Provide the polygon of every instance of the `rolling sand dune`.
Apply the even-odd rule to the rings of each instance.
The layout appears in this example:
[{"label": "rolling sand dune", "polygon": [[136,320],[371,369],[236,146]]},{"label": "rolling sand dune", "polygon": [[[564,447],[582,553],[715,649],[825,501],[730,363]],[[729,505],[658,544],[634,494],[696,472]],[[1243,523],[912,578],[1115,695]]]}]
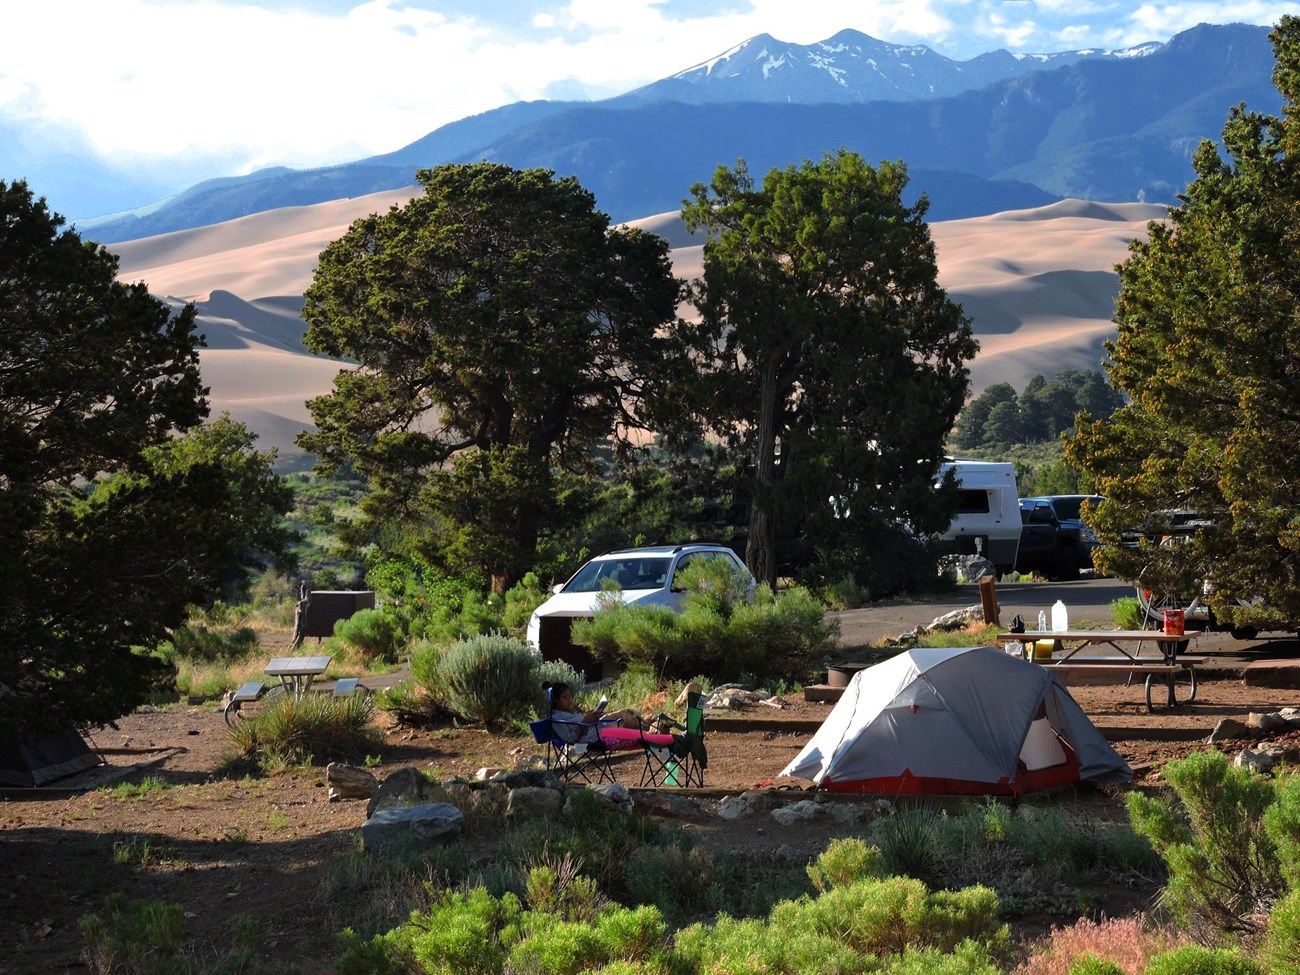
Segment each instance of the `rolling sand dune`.
[{"label": "rolling sand dune", "polygon": [[[278,448],[282,470],[304,466],[292,438],[311,423],[305,400],[327,392],[342,363],[311,356],[302,346],[301,295],[310,282],[319,253],[357,218],[403,203],[418,191],[411,188],[312,206],[271,211],[212,226],[117,244],[123,281],[145,281],[154,294],[176,302],[194,301],[208,346],[202,353],[204,380],[210,387],[214,414],[227,410],[260,436],[260,445]],[[931,225],[943,285],[971,318],[981,349],[971,368],[973,392],[1003,380],[1020,389],[1035,374],[1051,375],[1064,368],[1096,368],[1102,360],[1104,342],[1115,334],[1111,316],[1119,282],[1113,268],[1126,257],[1130,240],[1145,237],[1147,222],[1165,217],[1165,207],[1140,204],[1102,204],[1069,200],[1046,207]],[[636,220],[633,225],[665,237],[673,248],[674,269],[682,277],[699,276],[702,263],[702,238],[688,233],[675,213]]]}]

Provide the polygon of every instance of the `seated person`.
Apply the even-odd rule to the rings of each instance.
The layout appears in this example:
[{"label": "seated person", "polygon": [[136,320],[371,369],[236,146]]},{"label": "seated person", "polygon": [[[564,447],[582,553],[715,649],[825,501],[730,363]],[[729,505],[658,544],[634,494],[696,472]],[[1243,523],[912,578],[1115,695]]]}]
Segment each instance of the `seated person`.
[{"label": "seated person", "polygon": [[672,735],[647,733],[637,729],[600,725],[601,712],[597,710],[577,711],[573,689],[563,681],[542,684],[551,705],[550,717],[554,719],[552,727],[556,736],[565,742],[594,744],[613,750],[636,748],[649,744],[661,747],[672,746]]}]

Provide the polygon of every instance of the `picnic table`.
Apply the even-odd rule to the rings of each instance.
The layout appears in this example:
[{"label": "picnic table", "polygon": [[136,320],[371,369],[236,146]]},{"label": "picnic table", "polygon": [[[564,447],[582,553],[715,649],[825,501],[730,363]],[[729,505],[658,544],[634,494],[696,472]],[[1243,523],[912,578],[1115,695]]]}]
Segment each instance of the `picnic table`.
[{"label": "picnic table", "polygon": [[265,667],[265,671],[269,676],[278,678],[285,690],[300,698],[309,691],[313,679],[324,674],[330,665],[332,659],[328,654],[318,656],[305,656],[273,658]]},{"label": "picnic table", "polygon": [[[1000,632],[997,637],[1000,644],[1019,641],[1025,644],[1025,656],[1050,668],[1067,673],[1114,674],[1143,675],[1148,711],[1163,705],[1169,707],[1194,702],[1197,688],[1196,667],[1206,661],[1205,657],[1182,653],[1200,633],[1169,634],[1154,630],[1081,630],[1047,631],[1033,630],[1020,633]],[[1062,654],[1039,660],[1032,652],[1033,643],[1053,640]],[[1111,652],[1100,655],[1080,656],[1083,650],[1108,648]],[[1153,647],[1156,652],[1143,657],[1143,646]],[[1157,693],[1162,687],[1166,692],[1163,696]]]}]

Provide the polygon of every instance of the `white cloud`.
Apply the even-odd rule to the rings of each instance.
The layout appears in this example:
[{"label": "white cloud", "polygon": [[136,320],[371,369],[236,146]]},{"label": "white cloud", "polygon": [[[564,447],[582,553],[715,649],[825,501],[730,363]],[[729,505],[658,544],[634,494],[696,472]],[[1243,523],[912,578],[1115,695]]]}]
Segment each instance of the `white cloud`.
[{"label": "white cloud", "polygon": [[29,117],[82,130],[90,144],[112,159],[194,156],[244,158],[244,168],[267,164],[314,165],[393,150],[442,124],[519,99],[614,95],[699,63],[760,32],[796,43],[812,43],[848,26],[893,43],[925,43],[947,56],[964,59],[997,47],[1034,52],[1162,40],[1201,21],[1273,23],[1285,12],[1300,12],[1299,3],[1133,3],[1122,0],[884,0],[867,4],[838,0],[493,0],[440,0],[428,11],[407,0],[315,3],[285,0],[27,0],[7,7],[0,39],[0,117]]}]

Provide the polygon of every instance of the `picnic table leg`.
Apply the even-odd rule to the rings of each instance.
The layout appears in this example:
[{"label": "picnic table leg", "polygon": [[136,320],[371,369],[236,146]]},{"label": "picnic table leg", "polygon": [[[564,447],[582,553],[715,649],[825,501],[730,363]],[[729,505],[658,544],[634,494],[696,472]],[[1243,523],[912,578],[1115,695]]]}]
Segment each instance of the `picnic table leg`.
[{"label": "picnic table leg", "polygon": [[[1195,667],[1171,668],[1167,675],[1149,674],[1146,679],[1145,691],[1148,711],[1154,711],[1160,706],[1157,702],[1159,695],[1153,694],[1153,690],[1162,683],[1168,694],[1164,706],[1170,708],[1194,702],[1197,691],[1197,681]],[[1180,691],[1184,699],[1179,700]]]}]

